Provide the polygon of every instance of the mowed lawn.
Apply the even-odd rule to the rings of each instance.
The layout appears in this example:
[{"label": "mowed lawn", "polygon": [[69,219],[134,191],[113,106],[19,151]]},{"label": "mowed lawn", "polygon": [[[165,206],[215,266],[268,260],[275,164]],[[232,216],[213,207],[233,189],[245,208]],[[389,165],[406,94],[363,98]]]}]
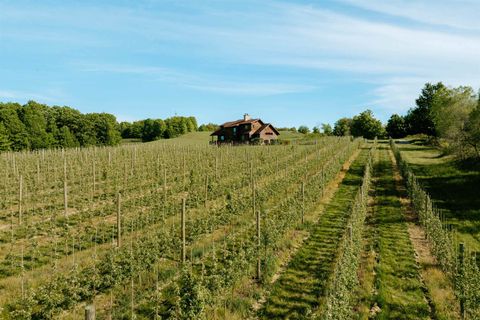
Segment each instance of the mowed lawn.
[{"label": "mowed lawn", "polygon": [[383,142],[379,148],[379,160],[374,170],[375,184],[374,182],[375,200],[373,218],[376,231],[375,244],[377,255],[377,264],[375,268],[377,294],[372,299],[380,308],[375,318],[380,319],[430,319],[430,309],[422,289],[419,272],[419,268],[415,260],[415,252],[409,236],[404,209],[401,204],[395,183],[392,162],[388,152],[389,146]]},{"label": "mowed lawn", "polygon": [[452,157],[443,155],[439,149],[432,147],[423,145],[422,141],[410,140],[400,140],[395,142],[401,151],[404,158],[410,165],[412,170],[426,190],[428,191],[437,207],[443,210],[448,222],[453,225],[454,229],[458,232],[458,240],[465,243],[471,250],[480,251],[480,170],[479,166],[466,165],[456,161]]},{"label": "mowed lawn", "polygon": [[348,171],[346,175],[329,204],[325,208],[318,221],[313,227],[310,236],[294,256],[283,273],[274,285],[264,307],[259,314],[261,319],[303,319],[318,306],[325,293],[326,286],[331,275],[333,265],[337,252],[339,243],[344,231],[350,212],[351,205],[357,191],[361,184],[368,153],[368,149],[363,149]]}]

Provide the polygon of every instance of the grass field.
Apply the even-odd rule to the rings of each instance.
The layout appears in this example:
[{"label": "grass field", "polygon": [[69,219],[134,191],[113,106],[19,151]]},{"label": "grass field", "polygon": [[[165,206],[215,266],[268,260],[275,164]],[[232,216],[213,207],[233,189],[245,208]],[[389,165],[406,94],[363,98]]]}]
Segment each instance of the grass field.
[{"label": "grass field", "polygon": [[429,193],[437,206],[442,209],[447,219],[447,222],[453,225],[454,229],[458,232],[458,241],[463,242],[473,249],[480,251],[480,190],[478,186],[480,185],[480,169],[467,165],[463,165],[452,158],[453,157],[443,155],[438,149],[430,146],[423,145],[422,141],[409,140],[407,141],[399,141],[397,145],[406,161],[410,164],[412,170]]},{"label": "grass field", "polygon": [[[109,148],[1,154],[1,175],[5,178],[0,186],[3,197],[0,208],[0,291],[1,317],[7,319],[83,319],[85,304],[95,304],[99,319],[149,319],[154,318],[181,319],[307,319],[315,316],[324,319],[344,319],[329,313],[331,302],[352,306],[352,300],[331,294],[331,288],[352,288],[354,305],[344,312],[354,319],[458,319],[458,301],[449,278],[444,274],[432,256],[429,245],[413,211],[389,144],[330,137],[318,139],[317,144],[213,148],[208,145],[209,133],[197,132],[174,139]],[[474,246],[478,241],[479,204],[474,187],[479,178],[478,172],[459,167],[448,157],[443,157],[435,149],[413,143],[400,143],[401,151],[440,207],[449,212],[447,221],[457,227],[460,240]],[[373,177],[368,198],[368,213],[366,222],[362,217],[356,238],[352,238],[352,206],[356,205],[360,186],[365,183],[364,170],[373,158]],[[333,286],[342,274],[341,260],[354,275],[343,287]],[[345,251],[349,243],[357,243],[358,251]],[[181,199],[186,199],[184,212]]]}]

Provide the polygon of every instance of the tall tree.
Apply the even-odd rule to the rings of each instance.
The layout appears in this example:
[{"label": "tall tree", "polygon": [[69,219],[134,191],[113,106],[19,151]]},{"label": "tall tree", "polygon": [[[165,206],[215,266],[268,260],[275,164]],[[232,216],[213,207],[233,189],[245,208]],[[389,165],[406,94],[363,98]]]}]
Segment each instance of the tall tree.
[{"label": "tall tree", "polygon": [[396,139],[397,138],[402,138],[406,136],[407,134],[406,126],[404,117],[400,116],[397,114],[393,114],[388,121],[386,128],[387,135],[392,138]]},{"label": "tall tree", "polygon": [[471,112],[467,121],[465,125],[466,141],[468,145],[472,147],[474,151],[477,158],[480,159],[480,99],[475,109]]},{"label": "tall tree", "polygon": [[298,128],[298,132],[304,134],[308,134],[310,131],[310,129],[306,126],[303,125]]},{"label": "tall tree", "polygon": [[322,123],[321,125],[323,134],[329,136],[333,135],[333,131],[331,125],[327,123]]},{"label": "tall tree", "polygon": [[372,139],[376,137],[380,138],[385,135],[385,130],[382,124],[379,120],[375,119],[371,110],[366,110],[353,118],[351,128],[351,134],[358,137],[362,136],[367,139]]},{"label": "tall tree", "polygon": [[34,101],[28,101],[26,105],[22,106],[19,110],[19,115],[21,120],[25,126],[29,136],[30,146],[31,149],[39,149],[46,148],[50,147],[51,139],[48,135],[47,130],[46,110],[48,107],[40,104]]},{"label": "tall tree", "polygon": [[440,142],[445,150],[457,154],[460,158],[465,158],[469,156],[469,148],[467,142],[465,129],[466,125],[469,120],[470,115],[477,105],[477,98],[472,88],[463,86],[456,88],[449,88],[445,87],[437,91],[433,100],[431,111],[432,118],[434,122],[436,132],[438,137],[442,139]]},{"label": "tall tree", "polygon": [[416,107],[410,110],[405,118],[409,133],[412,134],[426,134],[430,136],[437,136],[433,119],[433,117],[431,112],[436,92],[446,87],[440,81],[436,84],[426,83],[418,99],[416,99]]},{"label": "tall tree", "polygon": [[10,150],[11,143],[8,134],[8,132],[3,124],[4,123],[0,123],[0,151],[6,151]]},{"label": "tall tree", "polygon": [[342,118],[338,120],[337,120],[334,125],[333,134],[337,136],[347,136],[351,134],[351,129],[352,119],[348,118]]}]

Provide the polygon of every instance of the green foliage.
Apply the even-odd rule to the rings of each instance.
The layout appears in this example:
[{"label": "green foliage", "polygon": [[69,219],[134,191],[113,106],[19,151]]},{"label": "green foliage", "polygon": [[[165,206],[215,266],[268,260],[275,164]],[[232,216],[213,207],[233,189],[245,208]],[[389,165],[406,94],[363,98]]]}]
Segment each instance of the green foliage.
[{"label": "green foliage", "polygon": [[163,139],[174,138],[189,132],[193,132],[197,131],[197,120],[193,117],[182,117],[177,116],[165,119],[166,120],[158,119],[149,119],[137,121],[131,123],[127,122],[122,122],[119,126],[122,138],[127,139],[133,138],[136,139],[141,139],[145,142]]},{"label": "green foliage", "polygon": [[55,106],[51,107],[30,100],[23,106],[17,103],[0,103],[0,151],[11,150],[34,150],[48,148],[57,148],[95,146],[111,146],[118,145],[122,138],[133,138],[145,141],[152,141],[157,139],[178,137],[188,132],[193,132],[197,130],[197,120],[193,117],[173,117],[165,120],[157,119],[147,119],[131,123],[125,122],[118,124],[114,115],[106,113],[95,113],[83,114],[72,108]]},{"label": "green foliage", "polygon": [[322,127],[322,131],[324,135],[331,136],[333,135],[333,131],[331,125],[329,124],[324,123],[320,126]]},{"label": "green foliage", "polygon": [[340,320],[353,318],[353,304],[356,291],[355,289],[359,282],[357,272],[360,261],[360,255],[362,248],[363,241],[364,226],[367,210],[368,193],[371,181],[373,153],[375,152],[376,143],[373,148],[370,150],[363,177],[362,184],[355,197],[352,207],[348,225],[351,231],[347,228],[340,245],[340,254],[335,264],[333,274],[332,280],[327,291],[325,306],[321,313],[321,319],[336,319]]},{"label": "green foliage", "polygon": [[431,112],[434,101],[435,96],[437,92],[445,87],[440,81],[436,84],[427,83],[422,90],[421,94],[416,101],[416,107],[409,110],[405,118],[407,129],[409,134],[426,134],[430,136],[436,136],[437,134],[435,128],[435,126]]},{"label": "green foliage", "polygon": [[0,151],[6,151],[10,150],[11,142],[9,139],[8,132],[5,127],[3,123],[0,123]]},{"label": "green foliage", "polygon": [[312,133],[315,134],[320,134],[320,131],[318,127],[316,125],[313,129]]},{"label": "green foliage", "polygon": [[[451,88],[443,87],[436,92],[433,101],[431,108],[431,112],[437,136],[441,138],[440,142],[445,151],[452,153],[463,159],[470,157],[472,154],[472,145],[474,151],[476,144],[480,144],[480,141],[475,139],[474,129],[477,123],[471,121],[470,115],[477,107],[477,98],[472,88],[463,86],[456,88]],[[467,130],[467,122],[469,130]]]},{"label": "green foliage", "polygon": [[386,132],[389,137],[396,139],[405,137],[407,134],[407,129],[404,117],[400,116],[397,114],[393,114],[388,121],[386,128]]},{"label": "green foliage", "polygon": [[465,124],[465,142],[472,147],[477,156],[480,160],[480,101],[476,107],[470,114],[468,119]]},{"label": "green foliage", "polygon": [[333,134],[336,136],[347,136],[351,134],[352,119],[348,118],[342,118],[338,120],[337,120],[334,125]]},{"label": "green foliage", "polygon": [[191,272],[189,268],[183,268],[179,283],[179,300],[178,304],[179,310],[178,309],[179,319],[186,320],[204,319],[205,317],[204,313],[206,298],[206,290],[202,285],[200,279]]},{"label": "green foliage", "polygon": [[363,137],[367,139],[373,139],[377,136],[379,138],[385,136],[385,130],[380,121],[374,118],[373,114],[371,110],[366,110],[353,118],[351,126],[351,134],[356,137]]},{"label": "green foliage", "polygon": [[203,124],[199,126],[198,131],[202,131],[210,132],[215,131],[220,127],[216,124],[210,123],[206,124]]},{"label": "green foliage", "polygon": [[306,126],[303,125],[298,128],[298,132],[304,134],[308,134],[310,131],[310,129]]},{"label": "green foliage", "polygon": [[407,182],[407,187],[415,212],[419,215],[419,220],[425,230],[426,234],[432,245],[432,252],[443,270],[453,283],[455,288],[455,293],[459,300],[464,301],[466,316],[470,319],[477,319],[480,314],[480,269],[475,258],[467,255],[463,256],[457,254],[454,235],[449,229],[444,227],[438,211],[435,207],[429,195],[420,184],[410,168],[408,163],[404,160],[401,153],[392,139],[390,143],[396,158],[401,168],[401,172]]},{"label": "green foliage", "polygon": [[68,107],[49,106],[32,101],[28,101],[24,106],[14,103],[0,103],[0,150],[10,150],[41,149],[55,147],[61,148],[97,145],[117,145],[120,141],[120,135],[117,126],[116,118],[112,114],[102,113],[83,114],[76,110]]}]

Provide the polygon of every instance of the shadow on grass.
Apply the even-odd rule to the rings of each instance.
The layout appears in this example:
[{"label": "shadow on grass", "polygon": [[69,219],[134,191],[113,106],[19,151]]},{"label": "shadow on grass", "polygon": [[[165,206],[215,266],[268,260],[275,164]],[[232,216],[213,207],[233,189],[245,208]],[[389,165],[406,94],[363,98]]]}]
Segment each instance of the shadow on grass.
[{"label": "shadow on grass", "polygon": [[[462,162],[453,160],[440,163],[410,164],[410,167],[422,185],[430,195],[435,204],[438,208],[447,210],[447,218],[451,218],[468,221],[480,221],[480,164],[472,160]],[[409,157],[428,158],[414,154],[417,151],[423,152],[433,149],[430,147],[412,147],[407,144],[404,146],[400,146],[400,151],[409,153]],[[480,232],[479,227],[465,232]]]},{"label": "shadow on grass", "polygon": [[310,236],[296,253],[281,276],[274,285],[265,305],[259,313],[260,318],[267,319],[303,319],[318,306],[321,297],[325,295],[325,291],[338,248],[338,244],[343,234],[353,199],[362,181],[367,151],[363,151],[353,163],[329,204],[326,207],[318,222],[313,228]]}]

